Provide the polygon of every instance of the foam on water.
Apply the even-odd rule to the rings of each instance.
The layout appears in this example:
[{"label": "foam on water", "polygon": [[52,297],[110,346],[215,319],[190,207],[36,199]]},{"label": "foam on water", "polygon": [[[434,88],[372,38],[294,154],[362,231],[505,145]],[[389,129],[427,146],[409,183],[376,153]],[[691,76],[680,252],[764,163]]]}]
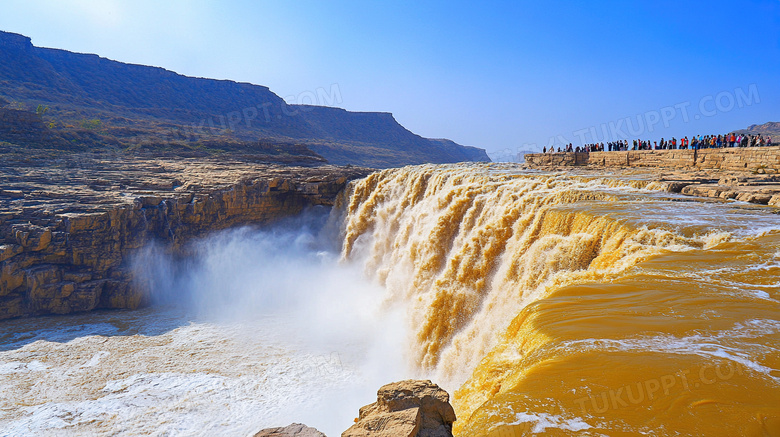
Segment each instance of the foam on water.
[{"label": "foam on water", "polygon": [[[451,393],[458,417],[456,430],[478,436],[497,426],[522,426],[534,433],[578,434],[666,432],[681,427],[763,426],[762,418],[776,413],[772,404],[744,407],[744,386],[778,399],[778,346],[780,323],[774,316],[778,295],[780,220],[765,208],[665,194],[642,177],[587,177],[520,171],[516,167],[472,164],[416,167],[386,170],[354,183],[332,216],[332,227],[323,227],[324,214],[263,231],[247,229],[219,233],[192,245],[192,258],[177,260],[151,245],[136,258],[137,273],[154,284],[155,307],[143,310],[0,322],[0,424],[9,434],[68,435],[246,435],[262,428],[303,422],[336,436],[349,426],[359,407],[373,401],[378,387],[391,381],[416,377],[431,378]],[[695,394],[725,400],[741,398],[727,414],[699,412],[692,423],[685,410],[705,405],[687,392],[652,403],[632,405],[633,416],[624,420],[625,409],[580,416],[576,397],[631,384],[639,378],[722,361],[739,364],[748,371],[726,384],[711,384]],[[658,414],[680,415],[655,424]],[[340,228],[342,235],[326,233]]]},{"label": "foam on water", "polygon": [[[353,345],[353,349],[326,355],[312,354],[278,340],[277,328],[283,321],[268,319],[265,323],[222,325],[207,323],[191,323],[156,336],[133,335],[129,336],[95,335],[80,337],[65,343],[38,340],[14,351],[0,353],[0,380],[7,389],[0,398],[2,435],[44,435],[88,432],[92,435],[111,435],[118,433],[130,435],[243,435],[263,428],[307,419],[331,432],[346,427],[350,416],[363,401],[354,402],[346,412],[327,402],[331,397],[348,395],[365,384],[367,378],[359,372],[364,345]],[[331,413],[342,417],[332,423],[319,421],[317,416]],[[250,333],[261,338],[253,341],[246,339]],[[148,311],[149,320],[156,316],[155,311]]]},{"label": "foam on water", "polygon": [[338,257],[317,233],[326,217],[319,214],[303,223],[264,231],[246,229],[220,233],[195,245],[196,257],[179,263],[152,246],[136,260],[139,270],[153,278],[158,306],[137,311],[101,312],[63,317],[50,317],[0,322],[0,435],[211,435],[245,436],[264,428],[302,422],[335,436],[350,425],[359,408],[375,398],[376,389],[387,382],[408,377],[402,347],[404,317],[383,301],[382,289],[364,279],[361,272],[348,264],[338,265]]},{"label": "foam on water", "polygon": [[521,412],[516,414],[517,421],[506,425],[517,425],[527,423],[534,424],[530,432],[537,433],[543,432],[548,428],[557,428],[572,431],[579,431],[591,428],[591,425],[587,424],[583,419],[577,418],[566,418],[545,413],[539,413]]}]

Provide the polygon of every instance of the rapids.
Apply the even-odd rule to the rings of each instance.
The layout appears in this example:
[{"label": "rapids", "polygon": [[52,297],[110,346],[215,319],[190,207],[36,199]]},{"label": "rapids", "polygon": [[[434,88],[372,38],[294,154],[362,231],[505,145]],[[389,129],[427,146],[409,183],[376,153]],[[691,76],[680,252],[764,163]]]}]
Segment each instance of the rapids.
[{"label": "rapids", "polygon": [[455,388],[456,436],[577,435],[780,435],[780,217],[775,209],[738,203],[700,200],[659,192],[647,175],[595,176],[518,172],[510,166],[456,165],[384,170],[354,184],[347,202],[343,259],[361,260],[366,273],[385,287],[389,301],[406,303],[412,337],[408,342],[411,361],[447,388]]},{"label": "rapids", "polygon": [[138,274],[154,284],[158,304],[149,309],[0,321],[0,435],[247,435],[262,428],[302,421],[333,436],[349,427],[360,406],[372,402],[379,385],[403,378],[430,378],[451,393],[458,418],[454,432],[460,436],[587,435],[677,435],[780,436],[780,217],[776,209],[731,201],[713,201],[664,193],[648,174],[571,174],[524,171],[512,165],[459,164],[388,169],[353,182],[327,217],[294,221],[282,228],[226,231],[196,243],[189,259],[178,259],[153,246],[138,255]]}]

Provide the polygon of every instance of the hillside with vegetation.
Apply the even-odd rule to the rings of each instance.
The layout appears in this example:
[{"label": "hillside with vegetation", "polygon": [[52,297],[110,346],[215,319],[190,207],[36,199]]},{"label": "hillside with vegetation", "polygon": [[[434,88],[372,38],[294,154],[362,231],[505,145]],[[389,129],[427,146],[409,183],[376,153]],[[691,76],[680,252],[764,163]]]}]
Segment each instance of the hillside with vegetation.
[{"label": "hillside with vegetation", "polygon": [[[15,128],[6,122],[6,129],[0,128],[0,142],[61,150],[93,151],[107,149],[144,153],[180,154],[193,157],[203,154],[236,153],[283,157],[301,156],[308,160],[326,160],[331,163],[383,167],[432,162],[488,161],[483,149],[462,146],[448,140],[426,139],[402,127],[389,113],[369,112],[353,112],[331,107],[288,104],[266,87],[247,83],[187,77],[161,68],[121,63],[89,54],[81,54],[55,49],[34,47],[29,37],[0,31],[0,106],[4,114],[2,120],[14,120]],[[26,134],[18,131],[23,124],[34,129]],[[36,114],[40,123],[18,113]]]},{"label": "hillside with vegetation", "polygon": [[770,136],[778,139],[774,142],[780,142],[780,133],[780,122],[768,122],[763,124],[755,124],[750,126],[746,129],[738,132],[751,134],[753,135],[760,134],[764,136]]}]

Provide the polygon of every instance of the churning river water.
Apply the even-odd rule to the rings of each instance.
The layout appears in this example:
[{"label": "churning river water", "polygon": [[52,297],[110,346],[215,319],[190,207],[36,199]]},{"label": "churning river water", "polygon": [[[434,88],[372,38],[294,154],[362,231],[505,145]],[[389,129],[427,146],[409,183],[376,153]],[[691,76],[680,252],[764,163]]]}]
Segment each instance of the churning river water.
[{"label": "churning river water", "polygon": [[154,282],[156,305],[139,311],[116,311],[0,322],[0,435],[250,435],[261,428],[303,422],[334,436],[349,427],[360,406],[372,402],[380,385],[398,379],[429,378],[450,392],[457,415],[456,436],[593,435],[655,435],[780,436],[780,216],[775,208],[670,195],[645,175],[571,175],[521,171],[510,165],[461,164],[384,170],[353,183],[329,214],[318,211],[269,229],[243,229],[220,233],[194,243],[189,258],[176,258],[153,245],[136,256],[137,273]]}]

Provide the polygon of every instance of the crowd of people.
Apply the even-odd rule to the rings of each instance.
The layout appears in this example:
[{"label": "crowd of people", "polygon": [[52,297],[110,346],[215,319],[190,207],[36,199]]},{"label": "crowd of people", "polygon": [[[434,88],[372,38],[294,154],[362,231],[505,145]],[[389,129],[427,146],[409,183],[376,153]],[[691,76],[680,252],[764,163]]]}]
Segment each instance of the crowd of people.
[{"label": "crowd of people", "polygon": [[667,140],[663,138],[659,141],[647,141],[635,139],[630,145],[627,139],[610,142],[586,144],[582,146],[574,146],[570,143],[562,148],[558,147],[543,148],[543,153],[568,152],[574,152],[578,153],[585,152],[610,151],[647,150],[690,149],[737,147],[760,147],[773,145],[771,136],[732,133],[724,135],[713,135],[686,137],[680,139],[674,138]]}]

